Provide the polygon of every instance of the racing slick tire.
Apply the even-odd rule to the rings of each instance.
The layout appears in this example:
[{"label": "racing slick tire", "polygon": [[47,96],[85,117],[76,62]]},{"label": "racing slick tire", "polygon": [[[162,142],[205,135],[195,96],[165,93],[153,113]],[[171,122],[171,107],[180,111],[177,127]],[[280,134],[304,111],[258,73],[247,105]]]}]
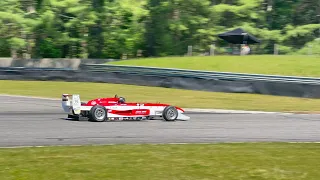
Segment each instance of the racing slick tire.
[{"label": "racing slick tire", "polygon": [[72,114],[68,114],[67,118],[69,119],[76,120],[76,121],[79,120],[79,115],[76,115],[74,112],[74,110],[72,110]]},{"label": "racing slick tire", "polygon": [[166,107],[165,107],[163,111],[162,116],[166,121],[174,121],[176,120],[178,116],[178,112],[177,109],[173,106],[168,106]]},{"label": "racing slick tire", "polygon": [[80,117],[77,115],[71,114],[73,115],[70,114],[69,113],[67,118],[69,119],[76,120],[76,121],[79,120]]},{"label": "racing slick tire", "polygon": [[100,105],[96,105],[92,107],[89,113],[89,121],[98,122],[103,122],[107,120],[107,109],[103,106]]}]

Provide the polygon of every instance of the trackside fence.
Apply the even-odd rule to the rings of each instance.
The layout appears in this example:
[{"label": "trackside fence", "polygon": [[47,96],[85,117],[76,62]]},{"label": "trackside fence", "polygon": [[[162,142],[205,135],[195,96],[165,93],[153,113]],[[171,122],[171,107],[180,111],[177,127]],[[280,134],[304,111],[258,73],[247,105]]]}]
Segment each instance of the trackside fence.
[{"label": "trackside fence", "polygon": [[79,66],[82,70],[94,72],[106,72],[121,73],[143,75],[151,76],[168,77],[178,77],[193,78],[213,80],[227,80],[236,81],[240,80],[249,81],[260,81],[277,82],[290,83],[309,84],[320,85],[320,78],[304,77],[287,76],[267,75],[256,74],[234,73],[224,72],[204,71],[190,70],[167,68],[158,68],[154,67],[134,66],[116,65],[96,64],[83,64]]},{"label": "trackside fence", "polygon": [[31,80],[52,81],[56,80],[60,81],[95,82],[127,84],[147,86],[153,86],[194,90],[235,93],[242,93],[261,94],[285,96],[311,98],[320,98],[320,78],[286,76],[268,75],[237,73],[223,72],[205,71],[165,68],[134,66],[98,64],[81,63],[78,68],[51,68],[29,67],[0,67],[0,79],[5,80]]}]

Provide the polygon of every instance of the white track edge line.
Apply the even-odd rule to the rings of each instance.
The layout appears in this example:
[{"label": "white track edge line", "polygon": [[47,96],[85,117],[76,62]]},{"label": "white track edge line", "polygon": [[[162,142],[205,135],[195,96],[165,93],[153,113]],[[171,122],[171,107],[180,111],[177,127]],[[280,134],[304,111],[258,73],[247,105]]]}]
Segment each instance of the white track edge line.
[{"label": "white track edge line", "polygon": [[9,97],[19,97],[32,99],[36,99],[51,100],[57,100],[58,101],[62,99],[56,98],[50,98],[42,97],[34,96],[30,96],[16,95],[4,94],[0,94],[0,96]]},{"label": "white track edge line", "polygon": [[316,141],[317,142],[309,141],[311,142],[305,141],[300,141],[302,142],[297,141],[289,142],[264,142],[247,142],[243,141],[245,142],[222,142],[202,143],[132,143],[134,144],[128,143],[130,144],[121,143],[113,144],[115,143],[105,144],[85,144],[65,145],[44,145],[24,146],[8,146],[0,147],[0,149],[9,149],[28,148],[38,148],[57,147],[80,147],[89,146],[87,147],[94,146],[114,146],[119,145],[117,146],[126,145],[134,146],[147,145],[155,145],[153,146],[160,145],[205,145],[224,144],[276,144],[274,143],[283,144],[320,144],[320,142]]}]

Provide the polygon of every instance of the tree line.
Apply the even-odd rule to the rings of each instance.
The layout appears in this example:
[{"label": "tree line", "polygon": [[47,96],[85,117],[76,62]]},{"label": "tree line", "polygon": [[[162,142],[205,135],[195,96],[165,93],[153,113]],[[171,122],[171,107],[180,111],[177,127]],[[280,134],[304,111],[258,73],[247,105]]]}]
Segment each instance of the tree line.
[{"label": "tree line", "polygon": [[272,53],[273,45],[277,43],[281,53],[304,53],[311,44],[316,52],[320,52],[320,27],[320,0],[0,0],[0,57],[45,58],[120,58],[124,53],[130,57],[143,56],[173,56],[186,54],[188,44],[198,51],[206,51],[212,43],[217,44],[217,52],[224,52],[222,46],[227,45],[224,41],[218,38],[217,34],[239,27],[244,29],[262,41],[259,47],[258,53]]}]

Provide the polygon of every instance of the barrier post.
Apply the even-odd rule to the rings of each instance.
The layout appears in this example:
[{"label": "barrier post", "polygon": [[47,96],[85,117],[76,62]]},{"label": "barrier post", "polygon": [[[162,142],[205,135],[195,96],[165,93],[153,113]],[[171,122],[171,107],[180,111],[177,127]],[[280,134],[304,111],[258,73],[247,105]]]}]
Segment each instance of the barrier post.
[{"label": "barrier post", "polygon": [[188,46],[188,56],[192,56],[192,46]]},{"label": "barrier post", "polygon": [[215,43],[214,45],[213,43],[210,47],[210,56],[214,56]]},{"label": "barrier post", "polygon": [[276,44],[274,44],[274,55],[278,55],[278,45]]},{"label": "barrier post", "polygon": [[312,55],[312,45],[310,43],[308,46],[308,55]]}]

